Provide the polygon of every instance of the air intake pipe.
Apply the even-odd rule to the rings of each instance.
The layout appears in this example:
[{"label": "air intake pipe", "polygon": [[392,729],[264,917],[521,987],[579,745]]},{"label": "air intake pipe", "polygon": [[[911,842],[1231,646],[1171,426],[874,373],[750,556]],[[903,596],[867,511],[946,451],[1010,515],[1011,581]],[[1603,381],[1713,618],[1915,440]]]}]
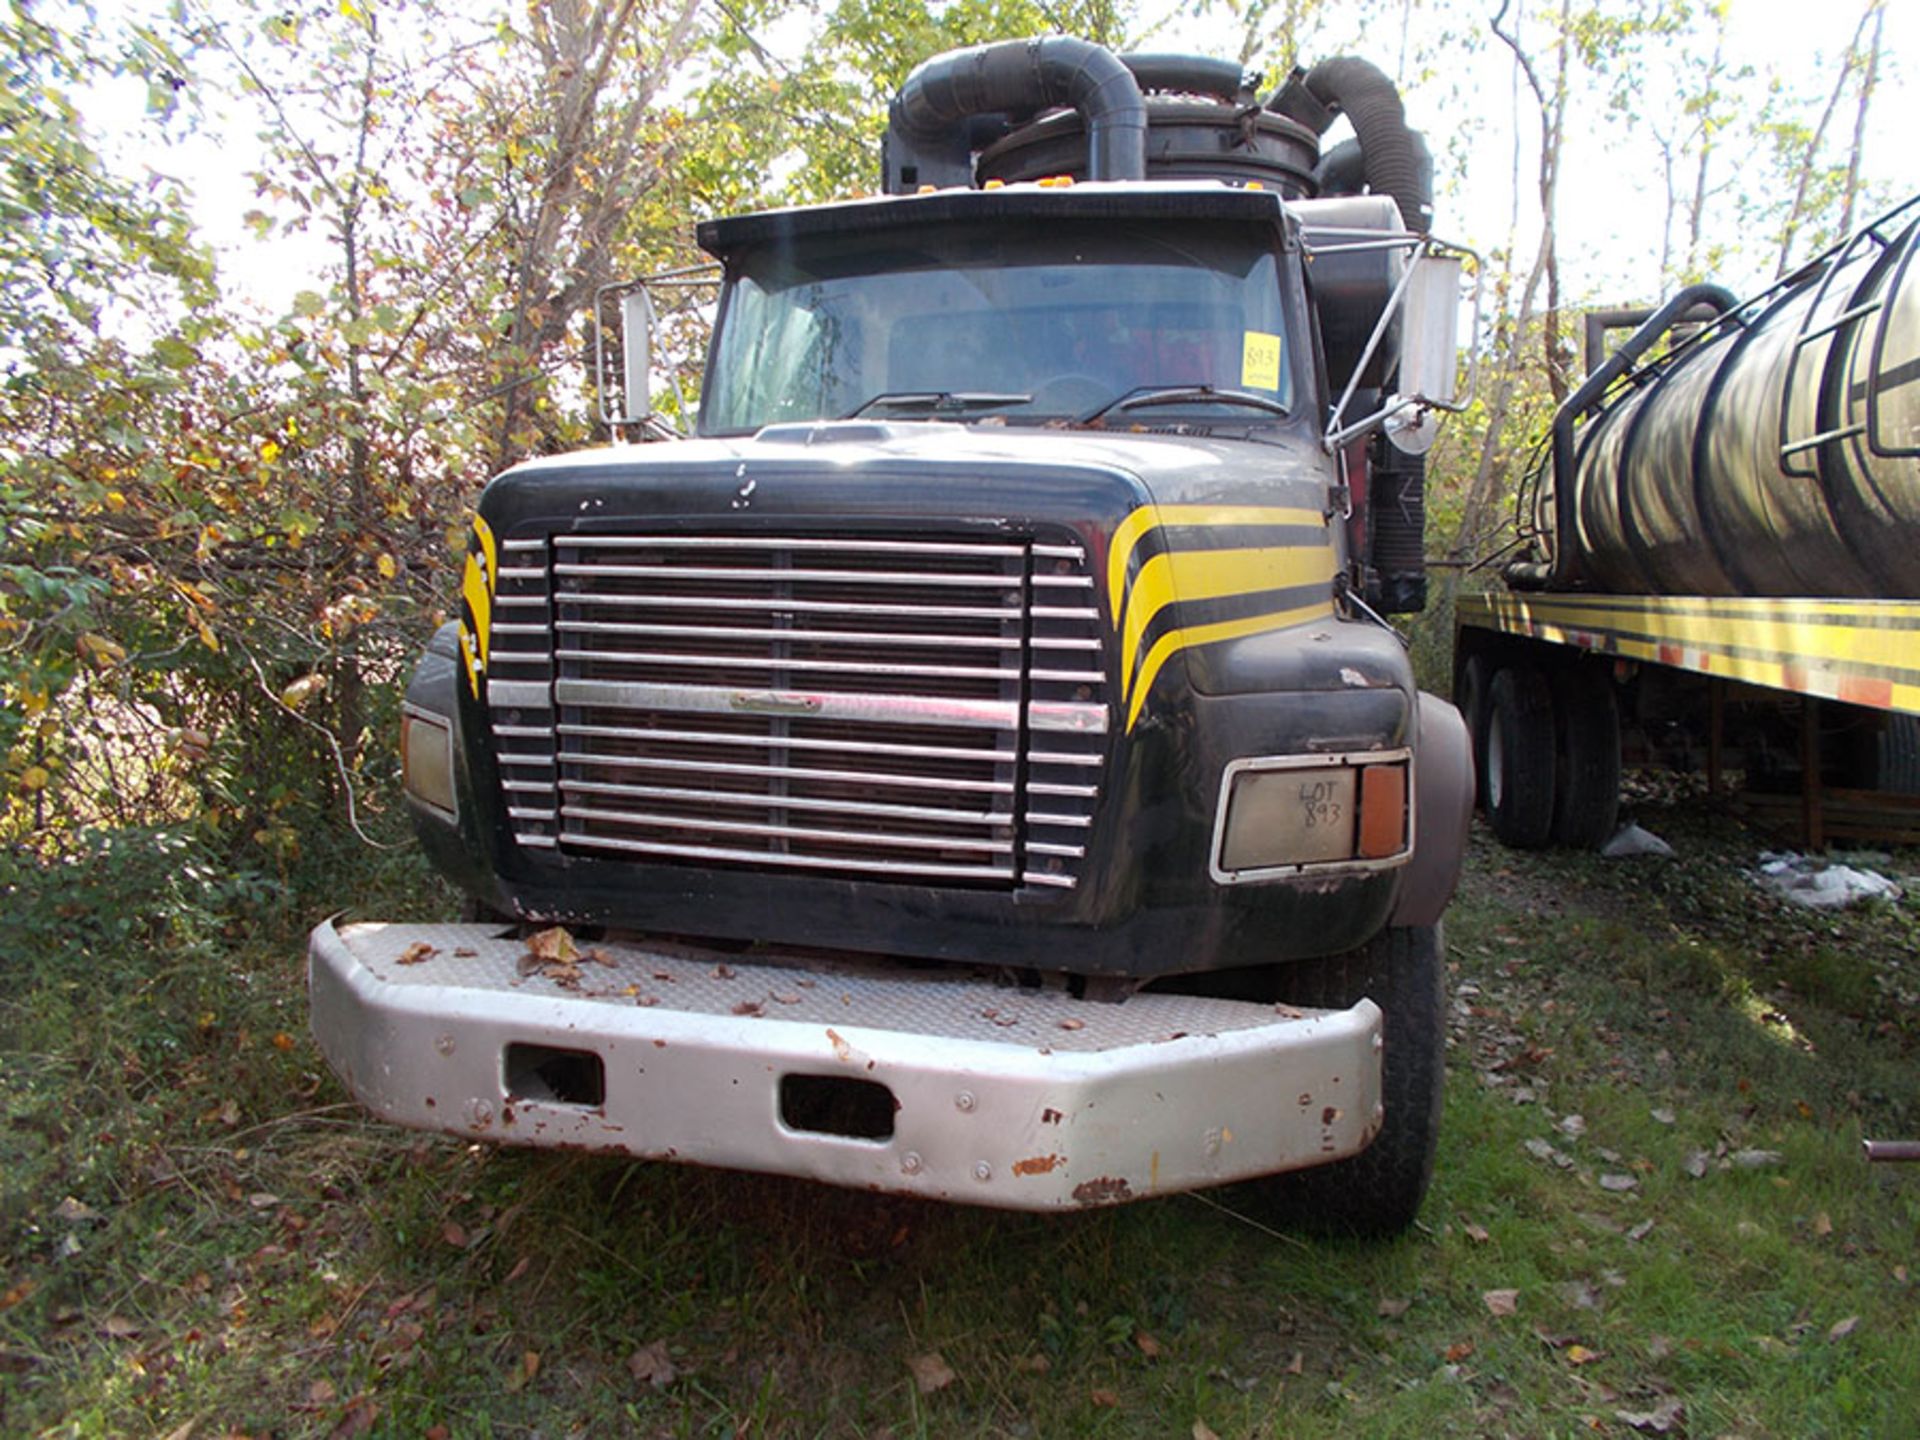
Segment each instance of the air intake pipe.
[{"label": "air intake pipe", "polygon": [[1253,86],[1248,72],[1238,62],[1178,54],[1146,53],[1126,53],[1117,57],[1135,77],[1141,91],[1203,95],[1229,103],[1252,102]]},{"label": "air intake pipe", "polygon": [[1139,84],[1125,64],[1106,48],[1072,37],[1050,37],[980,46],[936,56],[914,69],[892,102],[883,147],[884,186],[889,193],[912,193],[922,185],[965,186],[973,183],[973,125],[978,116],[1026,116],[1050,107],[1069,106],[1080,112],[1087,126],[1087,174],[1093,180],[1144,179],[1147,118]]},{"label": "air intake pipe", "polygon": [[1373,193],[1390,195],[1398,205],[1406,227],[1424,234],[1430,229],[1432,208],[1431,157],[1422,164],[1423,144],[1406,124],[1403,103],[1391,79],[1371,63],[1356,57],[1336,57],[1317,63],[1310,72],[1296,68],[1280,91],[1267,103],[1267,108],[1307,126],[1317,134],[1324,134],[1336,116],[1344,112],[1352,123],[1360,148],[1365,181]]}]

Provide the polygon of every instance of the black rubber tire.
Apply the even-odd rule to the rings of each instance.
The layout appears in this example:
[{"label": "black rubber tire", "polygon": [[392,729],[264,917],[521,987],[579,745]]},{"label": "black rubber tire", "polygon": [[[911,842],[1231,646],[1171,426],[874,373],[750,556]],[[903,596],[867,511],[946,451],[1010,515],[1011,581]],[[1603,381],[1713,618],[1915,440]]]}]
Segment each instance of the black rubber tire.
[{"label": "black rubber tire", "polygon": [[1583,850],[1597,850],[1611,838],[1617,826],[1621,775],[1619,709],[1610,677],[1600,665],[1581,662],[1559,668],[1551,679],[1557,728],[1556,764],[1551,835],[1555,844]]},{"label": "black rubber tire", "polygon": [[1314,1008],[1344,1008],[1370,997],[1383,1010],[1383,1126],[1365,1151],[1343,1160],[1250,1183],[1246,1202],[1275,1222],[1320,1233],[1384,1239],[1406,1231],[1416,1219],[1433,1174],[1444,1096],[1445,1007],[1443,933],[1437,926],[1389,928],[1354,952],[1290,965],[1282,987],[1289,1002]]},{"label": "black rubber tire", "polygon": [[1842,737],[1841,760],[1835,768],[1837,783],[1846,786],[1895,794],[1920,794],[1920,717],[1903,713],[1892,713],[1879,716],[1859,716]]},{"label": "black rubber tire", "polygon": [[1455,703],[1467,725],[1475,770],[1474,805],[1483,811],[1487,808],[1486,755],[1487,724],[1490,705],[1489,689],[1493,671],[1492,659],[1483,653],[1465,657],[1460,667],[1456,684]]},{"label": "black rubber tire", "polygon": [[1544,847],[1552,834],[1556,761],[1556,733],[1552,690],[1542,671],[1530,665],[1505,666],[1495,674],[1489,690],[1486,779],[1488,819],[1497,837],[1510,847],[1527,849]]}]

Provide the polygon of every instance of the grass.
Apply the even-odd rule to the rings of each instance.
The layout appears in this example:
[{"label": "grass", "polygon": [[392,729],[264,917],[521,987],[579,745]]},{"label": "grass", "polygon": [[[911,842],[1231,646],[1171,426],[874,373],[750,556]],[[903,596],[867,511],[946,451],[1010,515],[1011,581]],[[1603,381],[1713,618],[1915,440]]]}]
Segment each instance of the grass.
[{"label": "grass", "polygon": [[[1446,1140],[1421,1229],[1375,1246],[1272,1236],[1239,1217],[1232,1191],[1050,1219],[935,1206],[781,1180],[568,1155],[481,1149],[366,1122],[325,1074],[303,1030],[298,915],[266,888],[223,894],[152,880],[140,905],[86,906],[87,891],[14,891],[11,912],[45,922],[6,956],[0,1034],[0,1432],[62,1435],[1188,1436],[1635,1435],[1623,1413],[1687,1436],[1911,1435],[1920,1349],[1912,1275],[1920,1264],[1920,1169],[1864,1165],[1859,1137],[1919,1135],[1916,903],[1810,917],[1763,903],[1740,873],[1761,842],[1681,801],[1640,815],[1682,852],[1677,863],[1508,854],[1478,835],[1449,927],[1453,1014]],[[450,902],[405,866],[341,879],[366,911],[427,915]],[[908,1362],[932,1353],[957,1377],[922,1395]],[[1514,1314],[1493,1314],[1486,1296],[1515,1290]],[[1920,867],[1910,851],[1879,866],[1901,876]]]}]

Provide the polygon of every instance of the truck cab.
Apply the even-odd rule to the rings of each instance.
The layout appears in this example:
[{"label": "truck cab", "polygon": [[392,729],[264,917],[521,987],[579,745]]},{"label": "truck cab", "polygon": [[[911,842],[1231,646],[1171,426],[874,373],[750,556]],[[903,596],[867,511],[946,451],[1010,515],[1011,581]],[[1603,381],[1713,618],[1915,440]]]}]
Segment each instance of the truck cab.
[{"label": "truck cab", "polygon": [[[1047,174],[923,188],[931,147],[889,140],[889,174],[903,194],[709,221],[698,236],[724,273],[694,435],[526,461],[489,485],[473,523],[459,623],[438,636],[407,692],[408,798],[428,854],[497,922],[426,934],[421,926],[321,927],[311,951],[316,1033],[356,1095],[399,1121],[525,1143],[582,1144],[1031,1209],[1091,1204],[1312,1167],[1362,1229],[1409,1224],[1430,1173],[1439,1093],[1439,918],[1458,872],[1471,770],[1459,717],[1416,688],[1403,643],[1379,616],[1381,556],[1365,522],[1377,486],[1405,479],[1381,434],[1409,405],[1393,366],[1394,299],[1421,242],[1386,195],[1319,201],[1241,176]],[[986,149],[1031,167],[1080,122],[1088,172],[1106,155],[1114,111],[1042,93]],[[1001,70],[1047,71],[1049,41],[929,61],[985,87],[972,104],[1007,102]],[[1312,139],[1310,126],[1245,102],[1236,95],[1162,100],[1167,111],[1231,110],[1238,133]],[[622,418],[658,429],[632,364]],[[1139,67],[1086,46],[1138,92]],[[1381,419],[1342,425],[1354,396]]]}]

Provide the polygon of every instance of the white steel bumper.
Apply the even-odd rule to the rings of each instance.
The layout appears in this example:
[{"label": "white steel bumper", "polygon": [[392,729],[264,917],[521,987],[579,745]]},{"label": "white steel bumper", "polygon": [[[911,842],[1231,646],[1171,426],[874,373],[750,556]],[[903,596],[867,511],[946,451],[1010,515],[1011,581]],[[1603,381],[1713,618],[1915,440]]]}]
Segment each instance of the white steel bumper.
[{"label": "white steel bumper", "polygon": [[1380,1012],[1370,1000],[1336,1013],[1149,993],[1109,1005],[959,974],[819,963],[749,964],[680,947],[604,942],[572,970],[521,972],[525,944],[493,925],[336,926],[315,929],[308,950],[313,1032],[327,1060],[362,1104],[395,1123],[514,1144],[592,1149],[813,1178],[830,1183],[1031,1211],[1107,1204],[1309,1166],[1359,1152],[1380,1125]]}]

